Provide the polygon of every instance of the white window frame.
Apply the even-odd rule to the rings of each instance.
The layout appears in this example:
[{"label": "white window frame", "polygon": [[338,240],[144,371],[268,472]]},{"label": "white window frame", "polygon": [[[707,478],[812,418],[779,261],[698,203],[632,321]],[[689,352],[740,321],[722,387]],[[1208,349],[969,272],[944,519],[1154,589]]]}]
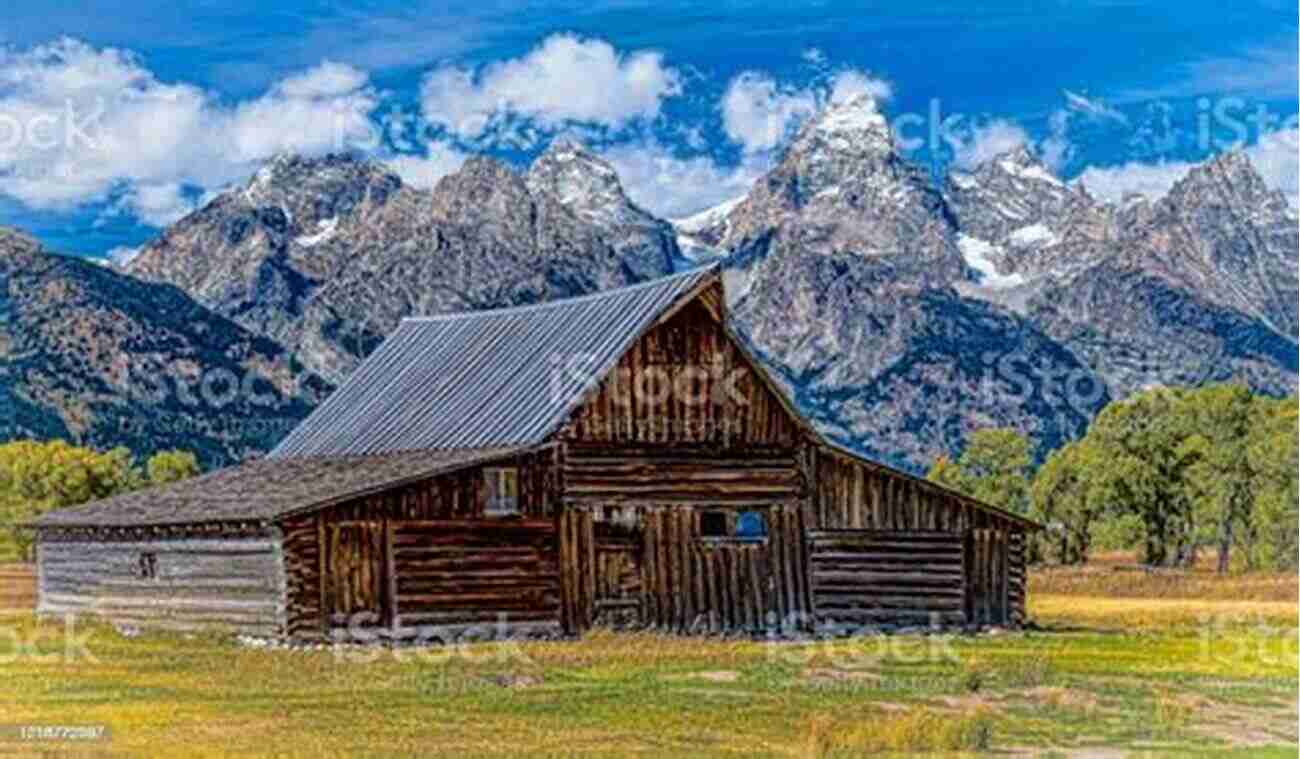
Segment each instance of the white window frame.
[{"label": "white window frame", "polygon": [[485,488],[485,515],[489,517],[506,517],[520,514],[519,497],[519,467],[484,467],[483,472]]}]

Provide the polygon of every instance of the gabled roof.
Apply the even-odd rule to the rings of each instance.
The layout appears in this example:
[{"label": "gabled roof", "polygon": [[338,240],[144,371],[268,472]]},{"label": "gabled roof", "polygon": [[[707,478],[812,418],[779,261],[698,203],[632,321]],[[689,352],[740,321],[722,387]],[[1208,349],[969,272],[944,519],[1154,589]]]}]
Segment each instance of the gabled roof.
[{"label": "gabled roof", "polygon": [[706,267],[624,288],[530,306],[404,320],[395,332],[359,366],[335,392],[275,448],[271,458],[368,455],[395,451],[520,446],[539,444],[565,421],[584,395],[661,315],[717,278],[717,268]]},{"label": "gabled roof", "polygon": [[320,457],[289,459],[262,459],[160,487],[155,487],[45,514],[33,523],[39,527],[119,527],[272,520],[296,512],[311,510],[471,466],[507,458],[520,453],[523,449],[489,449],[430,452],[410,452],[358,457]]}]

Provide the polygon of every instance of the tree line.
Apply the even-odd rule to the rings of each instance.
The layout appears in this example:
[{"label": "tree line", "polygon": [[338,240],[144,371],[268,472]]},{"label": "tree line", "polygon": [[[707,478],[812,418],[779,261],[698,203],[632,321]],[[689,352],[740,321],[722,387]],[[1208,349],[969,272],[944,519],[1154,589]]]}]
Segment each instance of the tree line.
[{"label": "tree line", "polygon": [[959,458],[938,458],[927,476],[932,480],[1045,524],[1048,528],[1030,540],[1030,560],[1083,564],[1093,550],[1136,549],[1146,565],[1184,567],[1193,565],[1202,551],[1214,551],[1218,572],[1240,569],[1297,569],[1298,502],[1297,399],[1260,397],[1238,384],[1217,384],[1194,389],[1154,388],[1108,405],[1092,422],[1084,436],[1052,452],[1035,468],[1031,441],[1010,428],[975,431]]},{"label": "tree line", "polygon": [[62,440],[43,442],[24,440],[0,445],[0,555],[9,554],[12,558],[31,560],[33,536],[24,526],[50,510],[81,504],[151,486],[178,481],[198,474],[200,470],[197,458],[193,453],[177,450],[158,452],[139,464],[127,448],[117,448],[104,452],[72,445]]}]

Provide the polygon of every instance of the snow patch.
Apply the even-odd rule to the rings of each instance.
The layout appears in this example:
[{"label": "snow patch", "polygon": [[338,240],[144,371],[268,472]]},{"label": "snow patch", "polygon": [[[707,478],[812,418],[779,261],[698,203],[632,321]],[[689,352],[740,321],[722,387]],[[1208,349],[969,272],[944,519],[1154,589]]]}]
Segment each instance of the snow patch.
[{"label": "snow patch", "polygon": [[738,205],[744,201],[746,196],[742,195],[690,216],[676,219],[669,220],[673,227],[680,232],[687,234],[695,233],[709,228],[724,220]]},{"label": "snow patch", "polygon": [[317,222],[317,233],[310,235],[306,235],[295,238],[295,243],[303,247],[313,247],[332,238],[336,231],[338,223],[338,217],[332,217]]},{"label": "snow patch", "polygon": [[1025,283],[1025,278],[1019,274],[1002,275],[997,270],[996,266],[990,256],[999,252],[1000,248],[981,239],[962,234],[958,236],[957,245],[967,264],[980,275],[980,284],[985,287],[999,289],[1015,287]]},{"label": "snow patch", "polygon": [[1012,244],[1018,246],[1029,246],[1038,244],[1049,245],[1055,244],[1058,240],[1056,234],[1048,227],[1040,223],[1036,223],[1019,228],[1010,233],[1009,239]]},{"label": "snow patch", "polygon": [[863,96],[831,107],[817,123],[818,131],[832,133],[878,129],[887,125],[884,115],[879,112],[873,99]]},{"label": "snow patch", "polygon": [[1064,186],[1063,182],[1042,167],[1036,164],[1023,164],[1004,158],[999,163],[1000,168],[1005,172],[1024,179],[1046,182],[1058,186]]}]

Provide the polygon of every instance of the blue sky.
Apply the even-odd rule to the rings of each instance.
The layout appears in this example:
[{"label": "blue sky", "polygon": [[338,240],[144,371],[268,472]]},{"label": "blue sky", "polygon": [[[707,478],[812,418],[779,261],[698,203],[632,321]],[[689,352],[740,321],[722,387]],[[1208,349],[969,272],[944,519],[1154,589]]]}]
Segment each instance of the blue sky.
[{"label": "blue sky", "polygon": [[281,2],[180,2],[87,0],[83,2],[15,2],[0,31],[0,222],[28,228],[57,250],[95,255],[137,245],[214,193],[244,180],[275,152],[321,153],[342,146],[387,160],[411,182],[428,185],[472,153],[487,153],[523,164],[557,134],[575,134],[615,162],[635,199],[661,214],[679,216],[740,194],[774,160],[792,129],[829,100],[866,94],[917,143],[908,153],[940,175],[953,164],[966,168],[1020,142],[1029,143],[1059,173],[1108,198],[1130,191],[1161,192],[1193,162],[1240,142],[1273,185],[1296,196],[1297,20],[1294,3],[1009,2],[908,4],[894,3],[552,3],[543,11],[502,3],[476,3],[472,12],[421,2]]}]

